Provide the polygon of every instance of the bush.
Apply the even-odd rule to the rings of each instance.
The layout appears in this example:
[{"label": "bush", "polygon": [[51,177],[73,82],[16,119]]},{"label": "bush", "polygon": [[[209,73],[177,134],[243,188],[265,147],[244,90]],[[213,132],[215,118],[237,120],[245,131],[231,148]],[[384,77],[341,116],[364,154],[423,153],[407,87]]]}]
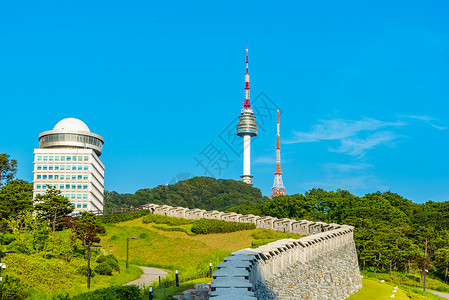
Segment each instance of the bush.
[{"label": "bush", "polygon": [[118,259],[112,254],[109,254],[105,256],[106,260],[110,260],[111,259],[118,263]]},{"label": "bush", "polygon": [[15,240],[15,236],[13,234],[6,232],[7,233],[0,234],[0,244],[4,245],[8,245],[9,244]]},{"label": "bush", "polygon": [[15,240],[9,244],[8,249],[17,252],[15,253],[31,254],[33,250],[30,246],[23,242],[16,240]]},{"label": "bush", "polygon": [[99,264],[105,262],[107,259],[105,255],[101,254],[96,258],[96,262]]},{"label": "bush", "polygon": [[29,295],[28,288],[25,284],[21,283],[19,279],[6,275],[0,283],[0,299],[11,300],[20,299],[24,299]]},{"label": "bush", "polygon": [[[76,269],[76,273],[80,275],[82,275],[87,277],[87,269],[88,271],[87,265],[83,265],[81,266]],[[91,267],[91,277],[92,279],[95,275],[95,272]]]},{"label": "bush", "polygon": [[225,222],[227,221],[208,219],[201,219],[193,223],[191,230],[194,233],[199,234],[222,233],[228,233],[237,231],[254,229],[256,228],[255,224],[251,223]]},{"label": "bush", "polygon": [[139,210],[141,211],[123,213],[119,214],[109,214],[96,217],[100,220],[101,223],[106,224],[118,223],[135,219],[139,218],[146,215],[150,214],[150,210]]},{"label": "bush", "polygon": [[113,270],[107,262],[103,262],[95,267],[94,270],[97,273],[101,275],[105,275],[112,276],[112,272]]},{"label": "bush", "polygon": [[105,299],[112,300],[127,300],[140,299],[141,297],[140,291],[138,287],[134,285],[128,286],[115,286],[106,288],[98,289],[97,290],[81,294],[73,297],[72,300],[101,300]]},{"label": "bush", "polygon": [[117,261],[112,258],[108,258],[106,261],[106,263],[110,266],[112,270],[119,272],[120,272],[120,267]]},{"label": "bush", "polygon": [[146,224],[149,223],[162,224],[166,224],[172,226],[191,224],[195,222],[195,220],[186,219],[182,218],[171,217],[162,215],[154,214],[147,214],[142,220],[142,222]]}]

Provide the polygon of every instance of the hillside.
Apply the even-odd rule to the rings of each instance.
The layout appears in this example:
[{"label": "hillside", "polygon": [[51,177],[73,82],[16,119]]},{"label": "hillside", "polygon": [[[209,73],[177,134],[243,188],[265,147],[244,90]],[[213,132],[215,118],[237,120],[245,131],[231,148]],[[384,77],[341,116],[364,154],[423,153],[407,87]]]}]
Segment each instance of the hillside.
[{"label": "hillside", "polygon": [[177,183],[172,185],[161,185],[151,189],[147,188],[138,190],[133,194],[122,194],[115,192],[105,192],[105,205],[104,209],[138,206],[149,203],[162,204],[192,208],[198,208],[208,210],[217,210],[224,211],[228,208],[244,204],[251,205],[267,202],[269,197],[264,197],[259,189],[248,185],[242,182],[229,179],[216,179],[209,177],[194,177]]}]

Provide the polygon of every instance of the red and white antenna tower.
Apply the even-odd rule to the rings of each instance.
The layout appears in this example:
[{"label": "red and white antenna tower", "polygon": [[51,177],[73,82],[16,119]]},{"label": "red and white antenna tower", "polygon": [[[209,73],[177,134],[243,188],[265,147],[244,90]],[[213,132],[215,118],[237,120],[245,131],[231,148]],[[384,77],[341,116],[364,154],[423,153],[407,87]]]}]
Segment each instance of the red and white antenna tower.
[{"label": "red and white antenna tower", "polygon": [[280,164],[281,157],[280,154],[280,141],[279,143],[280,131],[279,110],[277,110],[277,137],[276,158],[276,166],[275,177],[273,186],[271,190],[270,198],[272,199],[274,197],[282,195],[286,195],[285,190],[282,179],[282,174]]}]

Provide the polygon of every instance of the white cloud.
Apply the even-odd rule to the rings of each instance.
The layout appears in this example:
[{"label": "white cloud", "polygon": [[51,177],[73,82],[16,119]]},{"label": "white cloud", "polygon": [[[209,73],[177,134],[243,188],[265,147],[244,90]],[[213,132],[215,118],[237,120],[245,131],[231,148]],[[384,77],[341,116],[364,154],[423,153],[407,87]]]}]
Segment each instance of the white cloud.
[{"label": "white cloud", "polygon": [[448,128],[438,125],[434,124],[435,121],[439,121],[439,120],[433,117],[425,115],[404,115],[399,117],[406,118],[415,119],[420,120],[425,122],[431,126],[440,130],[444,130]]},{"label": "white cloud", "polygon": [[275,164],[276,162],[275,155],[271,155],[273,156],[267,156],[263,157],[263,156],[257,158],[252,162],[255,164]]},{"label": "white cloud", "polygon": [[334,148],[330,147],[328,151],[342,153],[349,155],[362,157],[366,151],[378,145],[384,144],[393,145],[393,141],[401,137],[390,130],[394,128],[407,125],[406,122],[399,120],[395,122],[387,122],[369,118],[364,118],[360,120],[346,120],[342,119],[326,120],[320,120],[319,124],[313,125],[309,132],[294,132],[294,138],[286,143],[300,143],[336,140],[340,142],[339,146]]},{"label": "white cloud", "polygon": [[322,166],[326,169],[331,172],[336,171],[344,173],[347,172],[362,171],[364,170],[373,168],[374,166],[370,164],[361,163],[353,164],[332,163],[327,163]]}]

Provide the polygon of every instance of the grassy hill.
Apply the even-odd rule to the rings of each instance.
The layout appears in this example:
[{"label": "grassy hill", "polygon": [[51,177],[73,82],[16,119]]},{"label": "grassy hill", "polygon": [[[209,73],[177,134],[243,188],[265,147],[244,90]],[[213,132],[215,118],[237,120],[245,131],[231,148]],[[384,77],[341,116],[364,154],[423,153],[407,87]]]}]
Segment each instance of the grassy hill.
[{"label": "grassy hill", "polygon": [[[192,224],[171,226],[165,224],[143,223],[141,218],[114,224],[106,224],[106,234],[100,238],[101,252],[105,254],[112,254],[118,258],[121,268],[121,272],[114,272],[112,276],[104,276],[96,274],[91,280],[91,290],[117,285],[121,285],[138,278],[142,273],[138,266],[150,266],[164,268],[169,272],[169,279],[173,276],[175,268],[179,270],[181,281],[191,278],[205,277],[208,272],[210,261],[215,266],[234,251],[244,248],[251,247],[253,242],[258,244],[289,237],[300,237],[294,235],[256,229],[227,233],[200,235],[195,235],[190,231]],[[77,268],[87,264],[86,258],[76,257],[67,262],[63,259],[54,258],[46,259],[40,255],[8,254],[1,260],[9,267],[2,275],[14,276],[30,287],[31,293],[30,299],[51,299],[56,295],[67,295],[74,296],[88,291],[86,285],[86,277],[77,273]],[[139,240],[130,240],[129,247],[130,269],[126,270],[126,237],[137,237]],[[92,269],[97,265],[94,255],[91,261]],[[183,231],[171,231],[179,229]]]}]

